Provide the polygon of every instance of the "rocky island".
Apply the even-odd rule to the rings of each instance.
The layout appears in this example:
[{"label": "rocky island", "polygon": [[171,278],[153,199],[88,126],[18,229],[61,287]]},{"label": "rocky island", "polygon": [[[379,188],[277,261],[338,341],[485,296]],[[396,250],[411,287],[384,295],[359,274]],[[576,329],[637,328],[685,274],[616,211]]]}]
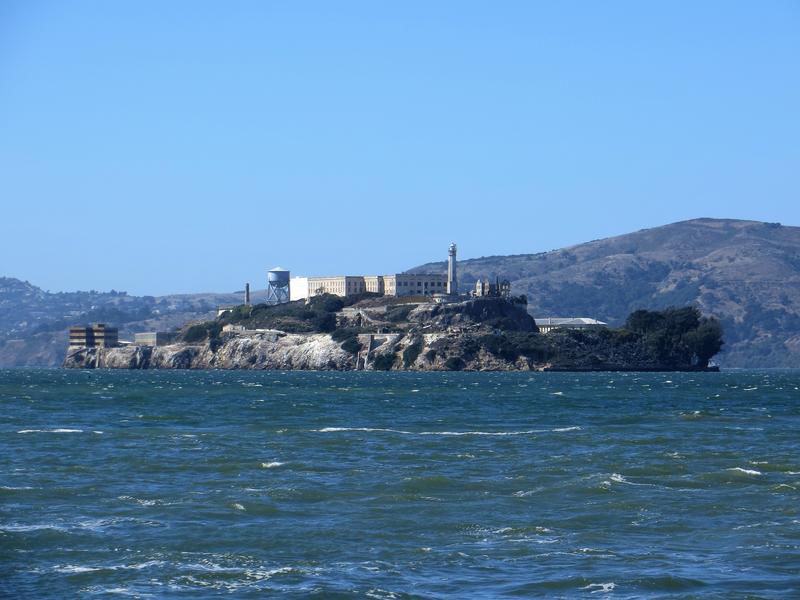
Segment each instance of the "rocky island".
[{"label": "rocky island", "polygon": [[183,327],[175,343],[162,346],[131,345],[109,348],[70,348],[62,366],[69,368],[336,370],[482,371],[543,370],[585,371],[602,370],[713,370],[708,362],[722,347],[722,330],[716,319],[703,317],[695,307],[633,312],[621,329],[600,327],[581,330],[557,330],[543,335],[527,311],[525,297],[489,297],[465,299],[457,302],[436,303],[425,297],[384,297],[368,294],[343,298],[327,294],[302,301],[272,306],[264,304],[236,306],[213,321],[193,322]]}]

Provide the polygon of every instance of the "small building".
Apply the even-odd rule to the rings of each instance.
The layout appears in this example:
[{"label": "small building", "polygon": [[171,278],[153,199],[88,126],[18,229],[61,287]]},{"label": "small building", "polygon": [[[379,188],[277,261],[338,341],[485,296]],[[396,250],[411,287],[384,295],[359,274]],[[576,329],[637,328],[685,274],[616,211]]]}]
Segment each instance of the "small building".
[{"label": "small building", "polygon": [[177,334],[173,332],[143,332],[143,333],[134,333],[134,344],[141,346],[152,346],[152,347],[168,345],[174,342],[177,338]]},{"label": "small building", "polygon": [[221,305],[217,307],[216,311],[217,317],[220,317],[226,313],[232,311],[235,307],[236,309],[236,305]]},{"label": "small building", "polygon": [[608,324],[595,319],[583,317],[557,318],[547,317],[549,318],[537,317],[533,317],[541,333],[548,333],[556,329],[584,329],[592,327],[604,327]]},{"label": "small building", "polygon": [[103,323],[99,323],[89,326],[74,326],[69,328],[69,347],[115,347],[119,345],[118,332],[118,328],[110,327]]},{"label": "small building", "polygon": [[496,276],[495,283],[491,283],[488,279],[482,278],[477,280],[472,296],[476,297],[501,297],[508,298],[511,294],[511,282],[507,280],[500,281]]}]

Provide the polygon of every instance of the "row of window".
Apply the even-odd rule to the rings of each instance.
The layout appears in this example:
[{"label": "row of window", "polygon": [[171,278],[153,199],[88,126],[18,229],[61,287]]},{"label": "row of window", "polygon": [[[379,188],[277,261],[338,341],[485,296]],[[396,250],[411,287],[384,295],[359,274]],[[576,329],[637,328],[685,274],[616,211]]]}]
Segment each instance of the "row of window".
[{"label": "row of window", "polygon": [[[402,281],[398,282],[398,286],[409,287],[409,286],[414,287],[414,282]],[[434,282],[430,282],[430,283],[430,287],[443,287],[445,282],[439,281]],[[416,287],[423,287],[423,282],[416,281]],[[424,287],[429,287],[429,282],[424,282]]]}]

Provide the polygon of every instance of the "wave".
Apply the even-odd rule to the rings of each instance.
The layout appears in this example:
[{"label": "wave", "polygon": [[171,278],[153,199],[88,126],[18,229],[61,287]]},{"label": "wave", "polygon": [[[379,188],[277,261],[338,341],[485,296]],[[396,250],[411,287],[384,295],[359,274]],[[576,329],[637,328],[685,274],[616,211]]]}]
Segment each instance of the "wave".
[{"label": "wave", "polygon": [[571,426],[562,428],[510,431],[499,431],[495,432],[479,431],[426,431],[416,432],[386,428],[352,427],[327,427],[313,431],[321,433],[350,432],[379,432],[394,433],[404,435],[433,436],[509,436],[532,435],[541,433],[558,432],[567,432],[571,431],[582,430],[581,426]]},{"label": "wave", "polygon": [[83,433],[83,429],[54,428],[56,429],[24,429],[16,432],[20,434],[35,433]]},{"label": "wave", "polygon": [[749,475],[758,476],[763,475],[763,473],[757,470],[751,469],[747,469],[739,467],[731,468],[725,470],[729,471],[740,472],[740,473]]},{"label": "wave", "polygon": [[592,593],[609,593],[615,589],[616,584],[612,582],[607,583],[592,583],[580,589],[588,590]]},{"label": "wave", "polygon": [[284,465],[286,463],[275,461],[271,462],[262,462],[261,465],[262,468],[266,468],[268,469],[272,468],[276,468]]}]

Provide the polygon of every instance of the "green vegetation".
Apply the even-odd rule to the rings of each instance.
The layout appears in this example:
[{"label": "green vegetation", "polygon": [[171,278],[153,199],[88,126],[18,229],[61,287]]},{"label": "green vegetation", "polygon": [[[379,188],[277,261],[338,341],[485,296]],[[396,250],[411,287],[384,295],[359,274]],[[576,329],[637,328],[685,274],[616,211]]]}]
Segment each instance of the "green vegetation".
[{"label": "green vegetation", "polygon": [[510,331],[498,334],[481,336],[478,340],[481,346],[494,355],[513,362],[521,356],[525,356],[538,362],[547,360],[552,355],[552,349],[544,337],[537,333]]},{"label": "green vegetation", "polygon": [[[637,310],[629,316],[624,327],[618,329],[599,327],[577,330],[559,330],[545,336],[533,333],[509,331],[481,336],[476,340],[480,347],[500,358],[511,362],[523,356],[536,362],[551,362],[555,367],[570,368],[686,368],[707,368],[709,360],[722,348],[722,327],[715,319],[702,317],[697,308],[669,308],[662,311]],[[464,343],[462,355],[468,358],[476,350],[468,343]]]},{"label": "green vegetation", "polygon": [[458,371],[462,370],[465,366],[463,359],[456,357],[449,357],[445,363],[445,368],[450,371]]},{"label": "green vegetation", "polygon": [[391,353],[375,355],[371,363],[375,370],[387,371],[391,369],[394,363],[395,356]]},{"label": "green vegetation", "polygon": [[333,332],[331,336],[333,340],[341,343],[342,349],[355,355],[362,349],[361,343],[358,340],[358,335],[362,332],[362,328],[338,328]]},{"label": "green vegetation", "polygon": [[182,333],[179,339],[184,342],[191,344],[200,343],[209,340],[211,341],[218,340],[222,327],[218,322],[206,322],[189,325]]},{"label": "green vegetation", "polygon": [[720,351],[723,345],[722,334],[722,327],[716,319],[703,317],[698,309],[694,307],[670,308],[660,311],[637,310],[628,317],[624,329],[641,335],[644,346],[654,359],[664,364],[684,364],[687,360],[692,366],[706,367],[711,357]]},{"label": "green vegetation", "polygon": [[231,324],[241,325],[249,329],[276,329],[290,333],[329,333],[336,330],[336,312],[374,294],[364,294],[345,298],[327,294],[314,296],[307,305],[303,300],[274,306],[265,304],[254,305],[250,307],[242,305],[223,315],[216,321],[222,325]]}]

